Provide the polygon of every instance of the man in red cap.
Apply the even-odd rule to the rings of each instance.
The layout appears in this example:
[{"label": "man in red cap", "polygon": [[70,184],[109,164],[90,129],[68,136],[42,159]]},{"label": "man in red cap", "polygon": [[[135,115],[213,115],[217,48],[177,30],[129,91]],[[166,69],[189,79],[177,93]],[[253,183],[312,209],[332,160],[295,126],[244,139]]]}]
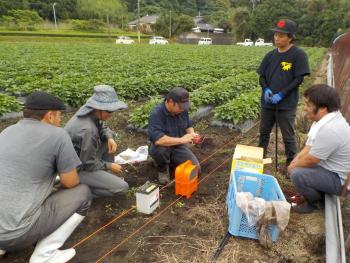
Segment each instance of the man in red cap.
[{"label": "man in red cap", "polygon": [[199,136],[194,130],[190,121],[188,111],[190,107],[189,94],[187,90],[181,87],[175,87],[169,91],[163,103],[160,104],[154,108],[150,116],[148,129],[148,133],[150,141],[150,147],[149,151],[158,168],[158,179],[161,184],[165,184],[170,182],[169,167],[174,168],[178,165],[188,160],[199,167],[199,161],[186,144],[190,143]]},{"label": "man in red cap", "polygon": [[296,22],[288,19],[280,19],[277,24],[276,27],[272,29],[274,36],[275,49],[266,54],[257,71],[260,77],[259,82],[262,88],[261,105],[261,111],[260,134],[259,146],[264,148],[264,154],[266,158],[271,131],[274,125],[277,121],[282,133],[285,149],[285,153],[287,158],[286,163],[287,167],[295,156],[297,151],[294,126],[299,95],[299,87],[303,81],[305,75],[309,75],[310,71],[307,57],[304,51],[294,45],[294,42],[296,38],[295,34],[297,30]]}]

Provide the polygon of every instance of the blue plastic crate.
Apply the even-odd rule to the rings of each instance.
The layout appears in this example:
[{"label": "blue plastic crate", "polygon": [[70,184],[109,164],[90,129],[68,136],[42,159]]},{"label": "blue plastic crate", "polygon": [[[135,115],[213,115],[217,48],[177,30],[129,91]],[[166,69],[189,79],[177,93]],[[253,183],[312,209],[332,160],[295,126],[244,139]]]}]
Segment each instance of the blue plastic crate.
[{"label": "blue plastic crate", "polygon": [[[248,225],[247,218],[236,204],[235,196],[237,192],[248,192],[252,193],[254,197],[260,197],[267,201],[286,201],[282,191],[277,181],[273,176],[238,170],[234,170],[231,176],[226,200],[228,209],[229,223],[229,228],[228,230],[231,235],[258,239],[256,227]],[[270,225],[270,234],[272,241],[276,241],[278,239],[279,231],[276,225]]]}]

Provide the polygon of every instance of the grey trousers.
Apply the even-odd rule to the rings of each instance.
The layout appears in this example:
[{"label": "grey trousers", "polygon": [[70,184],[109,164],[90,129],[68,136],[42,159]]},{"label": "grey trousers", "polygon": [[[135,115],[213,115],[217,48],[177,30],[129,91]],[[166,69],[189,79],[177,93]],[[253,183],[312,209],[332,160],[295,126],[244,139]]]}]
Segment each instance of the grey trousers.
[{"label": "grey trousers", "polygon": [[308,168],[296,168],[292,171],[291,175],[291,179],[297,190],[308,202],[312,202],[324,199],[324,194],[334,194],[338,195],[341,193],[342,187],[341,181],[339,177],[336,173],[329,171],[325,169],[318,165]]},{"label": "grey trousers", "polygon": [[128,183],[124,181],[124,179],[119,176],[103,170],[91,171],[93,172],[85,171],[79,171],[80,182],[89,186],[94,197],[111,197],[119,193],[123,193],[127,191],[129,187]]},{"label": "grey trousers", "polygon": [[12,240],[0,241],[0,248],[6,251],[13,251],[20,250],[36,243],[36,242],[49,235],[57,229],[75,213],[85,216],[91,204],[91,193],[88,186],[81,184],[73,188],[61,190],[53,193],[45,200],[41,208],[40,216],[30,229],[22,236]]},{"label": "grey trousers", "polygon": [[149,149],[149,153],[156,163],[160,172],[164,172],[168,167],[173,168],[184,162],[188,160],[192,160],[192,163],[198,166],[200,173],[200,164],[197,158],[189,148],[187,145],[180,145],[169,147],[158,147],[151,143]]},{"label": "grey trousers", "polygon": [[[93,197],[111,197],[119,193],[123,193],[127,191],[129,187],[128,183],[124,181],[124,179],[110,172],[104,170],[88,171],[79,171],[80,182],[89,186],[91,190]],[[108,149],[107,142],[104,141],[101,146],[98,150],[97,154],[97,158],[101,159],[108,162],[114,162],[114,154],[109,154]]]}]

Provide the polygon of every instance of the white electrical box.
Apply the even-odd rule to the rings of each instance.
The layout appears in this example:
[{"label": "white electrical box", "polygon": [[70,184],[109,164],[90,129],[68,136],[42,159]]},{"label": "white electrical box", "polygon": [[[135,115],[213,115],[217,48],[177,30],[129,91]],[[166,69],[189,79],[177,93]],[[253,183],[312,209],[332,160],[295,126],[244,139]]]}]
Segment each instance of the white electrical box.
[{"label": "white electrical box", "polygon": [[146,183],[137,189],[136,194],[136,203],[137,211],[143,213],[147,214],[151,214],[155,209],[159,207],[159,187],[155,184],[148,182],[146,182]]}]

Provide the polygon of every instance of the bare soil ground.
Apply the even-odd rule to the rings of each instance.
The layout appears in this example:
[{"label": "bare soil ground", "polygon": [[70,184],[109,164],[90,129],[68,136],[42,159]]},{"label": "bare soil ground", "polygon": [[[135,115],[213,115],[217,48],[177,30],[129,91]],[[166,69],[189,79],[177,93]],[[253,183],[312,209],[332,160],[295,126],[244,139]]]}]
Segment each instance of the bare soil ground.
[{"label": "bare soil ground", "polygon": [[[201,147],[193,146],[193,150],[200,160],[204,160],[213,153],[219,149],[217,153],[202,164],[203,173],[199,179],[205,179],[200,183],[198,191],[189,199],[183,198],[175,202],[174,185],[162,189],[160,197],[161,205],[151,216],[141,214],[130,208],[135,205],[134,190],[148,180],[156,182],[157,173],[151,162],[147,162],[134,168],[126,166],[125,179],[130,185],[130,192],[126,195],[113,198],[105,198],[95,199],[88,216],[68,240],[64,247],[71,247],[93,232],[120,215],[125,211],[132,210],[75,248],[78,255],[70,262],[95,262],[115,248],[112,252],[103,258],[103,262],[210,262],[214,252],[227,231],[228,222],[225,201],[229,178],[229,174],[232,154],[237,143],[256,145],[258,130],[257,126],[243,136],[226,128],[211,127],[208,120],[203,120],[194,125],[197,130],[208,137]],[[289,225],[270,250],[261,247],[256,240],[234,237],[232,236],[216,262],[325,262],[324,225],[323,210],[309,215],[299,215],[291,212]],[[109,122],[110,127],[119,132],[120,143],[119,151],[147,144],[147,138],[145,134],[137,133],[126,129],[127,116],[126,112],[119,112]],[[8,254],[0,262],[28,262],[33,246],[23,251]],[[291,184],[282,174],[275,174],[287,198],[295,193]],[[0,131],[17,121],[10,120],[0,122]],[[282,141],[279,141],[279,153],[283,161],[284,148]],[[268,174],[274,174],[273,165],[268,165],[264,171]],[[301,130],[305,129],[304,122],[301,117],[298,122]],[[271,158],[274,152],[274,143],[273,138],[270,147]],[[318,73],[320,77],[324,76],[324,64]],[[301,140],[305,139],[305,134],[301,132],[297,137]],[[227,159],[229,160],[214,172],[211,172]],[[72,114],[67,114],[63,117],[65,123]],[[285,164],[281,160],[280,169]]]}]

